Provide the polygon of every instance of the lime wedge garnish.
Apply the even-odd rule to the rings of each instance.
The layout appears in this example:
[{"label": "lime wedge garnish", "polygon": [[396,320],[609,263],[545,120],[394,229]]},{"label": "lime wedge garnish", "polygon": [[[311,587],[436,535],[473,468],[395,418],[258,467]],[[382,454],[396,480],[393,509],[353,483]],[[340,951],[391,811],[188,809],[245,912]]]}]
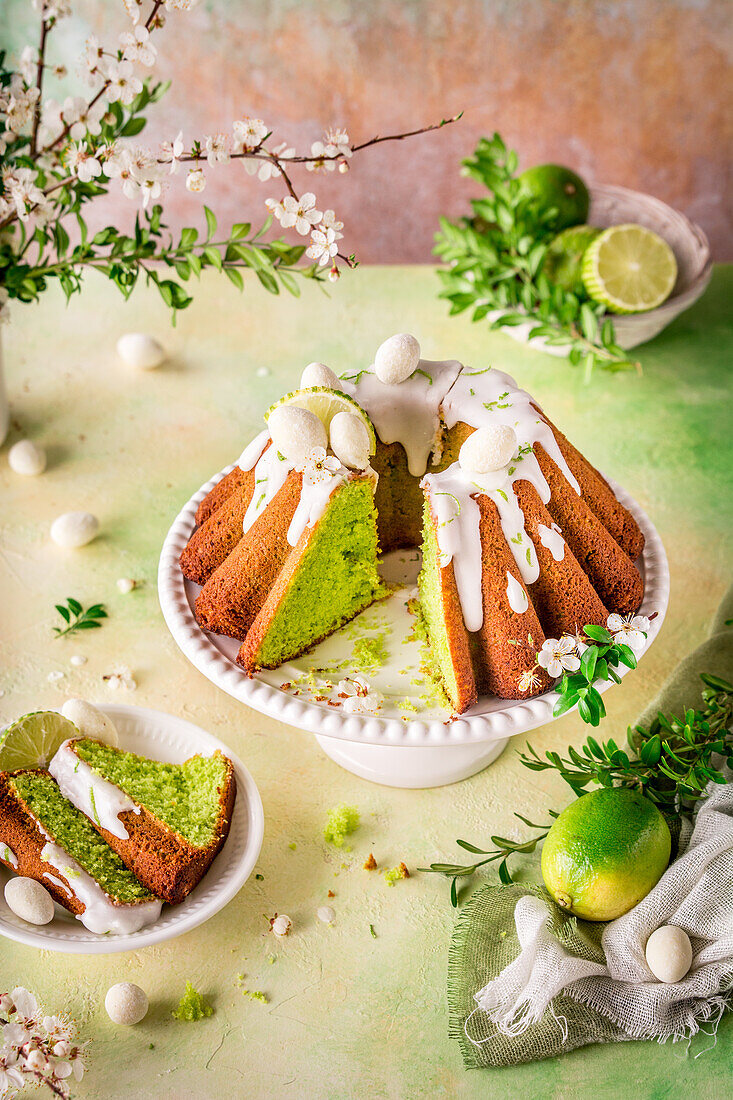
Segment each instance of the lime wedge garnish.
[{"label": "lime wedge garnish", "polygon": [[58,749],[67,739],[80,736],[79,731],[73,723],[55,711],[41,711],[31,713],[19,719],[7,728],[0,736],[0,771],[11,771],[24,768],[47,767]]},{"label": "lime wedge garnish", "polygon": [[273,411],[284,406],[297,406],[308,410],[319,417],[328,433],[331,421],[336,414],[345,411],[359,416],[367,429],[370,439],[370,454],[374,454],[376,449],[376,435],[370,419],[361,407],[353,398],[342,392],[324,387],[313,387],[288,393],[272,405],[265,414],[266,423]]},{"label": "lime wedge garnish", "polygon": [[673,251],[663,239],[653,232],[639,225],[627,224],[607,228],[590,244],[582,259],[582,279],[589,296],[615,313],[633,313],[655,309],[668,298],[674,287],[677,275],[677,264]]}]

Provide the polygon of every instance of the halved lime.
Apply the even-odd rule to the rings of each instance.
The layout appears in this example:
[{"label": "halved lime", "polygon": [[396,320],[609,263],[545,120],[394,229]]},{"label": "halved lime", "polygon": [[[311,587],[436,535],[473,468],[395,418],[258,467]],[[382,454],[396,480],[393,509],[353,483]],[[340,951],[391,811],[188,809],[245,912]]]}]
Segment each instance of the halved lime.
[{"label": "halved lime", "polygon": [[24,768],[47,767],[61,744],[68,739],[80,736],[79,731],[73,723],[55,711],[42,711],[30,713],[19,719],[7,728],[0,736],[0,771],[11,771]]},{"label": "halved lime", "polygon": [[674,287],[677,275],[677,264],[673,251],[663,239],[653,232],[637,224],[624,224],[607,228],[588,247],[582,261],[582,279],[589,296],[615,313],[633,313],[655,309],[668,298]]},{"label": "halved lime", "polygon": [[376,452],[376,435],[370,419],[362,408],[353,398],[342,392],[324,387],[313,387],[295,391],[287,394],[274,403],[265,413],[266,423],[274,410],[286,406],[297,406],[308,410],[316,415],[322,422],[327,432],[334,416],[340,412],[349,412],[360,417],[368,431],[370,440],[370,455]]}]

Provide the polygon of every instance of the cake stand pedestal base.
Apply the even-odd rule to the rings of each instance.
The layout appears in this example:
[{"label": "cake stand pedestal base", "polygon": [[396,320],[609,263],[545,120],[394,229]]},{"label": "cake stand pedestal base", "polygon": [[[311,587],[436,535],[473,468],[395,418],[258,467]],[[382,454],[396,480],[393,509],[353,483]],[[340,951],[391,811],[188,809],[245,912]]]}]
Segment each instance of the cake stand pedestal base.
[{"label": "cake stand pedestal base", "polygon": [[464,745],[433,747],[408,747],[388,745],[372,745],[342,740],[332,737],[316,735],[316,740],[325,753],[340,766],[364,779],[383,785],[402,788],[429,788],[452,784],[478,773],[498,758],[508,743],[508,739]]}]

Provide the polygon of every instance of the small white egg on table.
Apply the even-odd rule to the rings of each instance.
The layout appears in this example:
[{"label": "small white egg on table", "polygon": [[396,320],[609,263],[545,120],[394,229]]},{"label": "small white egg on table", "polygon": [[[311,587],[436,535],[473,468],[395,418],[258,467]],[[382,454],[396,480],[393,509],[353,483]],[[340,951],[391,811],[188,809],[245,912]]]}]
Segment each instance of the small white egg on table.
[{"label": "small white egg on table", "polygon": [[328,906],[323,906],[318,908],[317,912],[317,916],[320,921],[327,924],[331,924],[335,919],[336,914],[332,907]]},{"label": "small white egg on table", "polygon": [[111,1020],[118,1025],[132,1026],[142,1021],[148,1011],[149,1003],[147,995],[142,988],[131,982],[122,982],[114,985],[108,990],[105,999],[105,1008]]},{"label": "small white egg on table", "polygon": [[117,590],[122,594],[129,594],[136,586],[135,580],[131,578],[119,578],[116,583]]},{"label": "small white egg on table", "polygon": [[120,337],[117,342],[116,348],[119,358],[129,367],[141,370],[149,370],[157,368],[166,360],[166,354],[164,348],[157,340],[145,333],[127,333]]},{"label": "small white egg on table", "polygon": [[118,733],[113,723],[103,712],[86,700],[79,698],[68,698],[61,708],[61,714],[75,725],[82,736],[99,740],[113,747],[117,747],[119,743]]},{"label": "small white egg on table", "polygon": [[337,376],[330,368],[323,364],[318,362],[312,362],[305,367],[301,379],[301,388],[324,387],[330,389],[340,389],[340,381]]},{"label": "small white egg on table", "polygon": [[672,984],[679,982],[689,971],[692,961],[692,948],[690,940],[686,932],[677,926],[671,925],[664,925],[655,930],[648,939],[645,950],[647,965],[656,978],[663,983]]},{"label": "small white egg on table", "polygon": [[96,516],[90,513],[82,511],[63,513],[53,523],[50,531],[51,539],[59,546],[65,548],[78,548],[87,544],[95,538],[99,529],[99,522]]},{"label": "small white egg on table", "polygon": [[459,464],[468,473],[482,474],[497,471],[508,465],[516,452],[518,441],[514,429],[506,425],[492,425],[479,428],[473,432],[463,444],[459,453]]},{"label": "small white egg on table", "polygon": [[4,893],[5,900],[8,906],[15,915],[28,923],[36,925],[46,925],[54,918],[54,902],[49,892],[37,880],[26,877],[13,877],[6,883]]},{"label": "small white egg on table", "polygon": [[410,334],[405,333],[394,335],[382,343],[376,352],[374,364],[376,376],[383,383],[389,385],[398,384],[410,377],[418,366],[420,358],[420,345],[416,338]]},{"label": "small white egg on table", "polygon": [[313,449],[318,447],[327,448],[328,440],[326,430],[321,420],[311,411],[298,406],[286,405],[274,409],[268,420],[268,427],[273,443],[279,452],[296,468],[303,465]]},{"label": "small white egg on table", "polygon": [[46,469],[47,457],[44,448],[30,440],[20,440],[10,447],[8,454],[8,462],[12,471],[23,476],[38,476]]},{"label": "small white egg on table", "polygon": [[351,412],[343,411],[336,414],[331,421],[329,429],[331,450],[343,465],[353,469],[364,470],[369,466],[369,456],[370,440],[369,433],[361,417]]}]

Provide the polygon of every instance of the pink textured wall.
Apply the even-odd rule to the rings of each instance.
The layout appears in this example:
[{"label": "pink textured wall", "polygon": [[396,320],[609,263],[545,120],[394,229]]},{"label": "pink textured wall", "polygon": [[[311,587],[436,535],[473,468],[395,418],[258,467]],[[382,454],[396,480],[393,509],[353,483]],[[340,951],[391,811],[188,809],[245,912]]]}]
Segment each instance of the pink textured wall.
[{"label": "pink textured wall", "polygon": [[[459,159],[469,153],[479,135],[498,129],[519,150],[522,166],[550,160],[572,164],[587,180],[617,183],[652,192],[703,224],[718,259],[733,254],[733,231],[725,201],[731,143],[729,62],[731,4],[724,0],[362,0],[205,0],[191,14],[172,14],[158,39],[160,61],[157,72],[175,82],[143,136],[146,142],[173,136],[182,125],[187,138],[226,128],[245,113],[260,116],[281,137],[305,152],[325,124],[345,124],[353,140],[425,124],[464,109],[463,121],[437,134],[368,151],[355,158],[348,176],[300,173],[300,190],[315,189],[321,207],[332,205],[347,225],[346,246],[366,262],[428,261],[438,215],[458,215],[476,186],[459,177]],[[264,198],[281,190],[248,177],[239,164],[211,171],[205,198],[225,222],[262,216]],[[89,31],[108,41],[126,19],[120,0],[76,0],[74,21],[59,32],[63,52],[72,57]],[[166,201],[170,222],[189,220],[200,210],[200,201],[186,194],[179,179],[170,186]],[[20,0],[10,0],[9,9],[20,11]]]}]

